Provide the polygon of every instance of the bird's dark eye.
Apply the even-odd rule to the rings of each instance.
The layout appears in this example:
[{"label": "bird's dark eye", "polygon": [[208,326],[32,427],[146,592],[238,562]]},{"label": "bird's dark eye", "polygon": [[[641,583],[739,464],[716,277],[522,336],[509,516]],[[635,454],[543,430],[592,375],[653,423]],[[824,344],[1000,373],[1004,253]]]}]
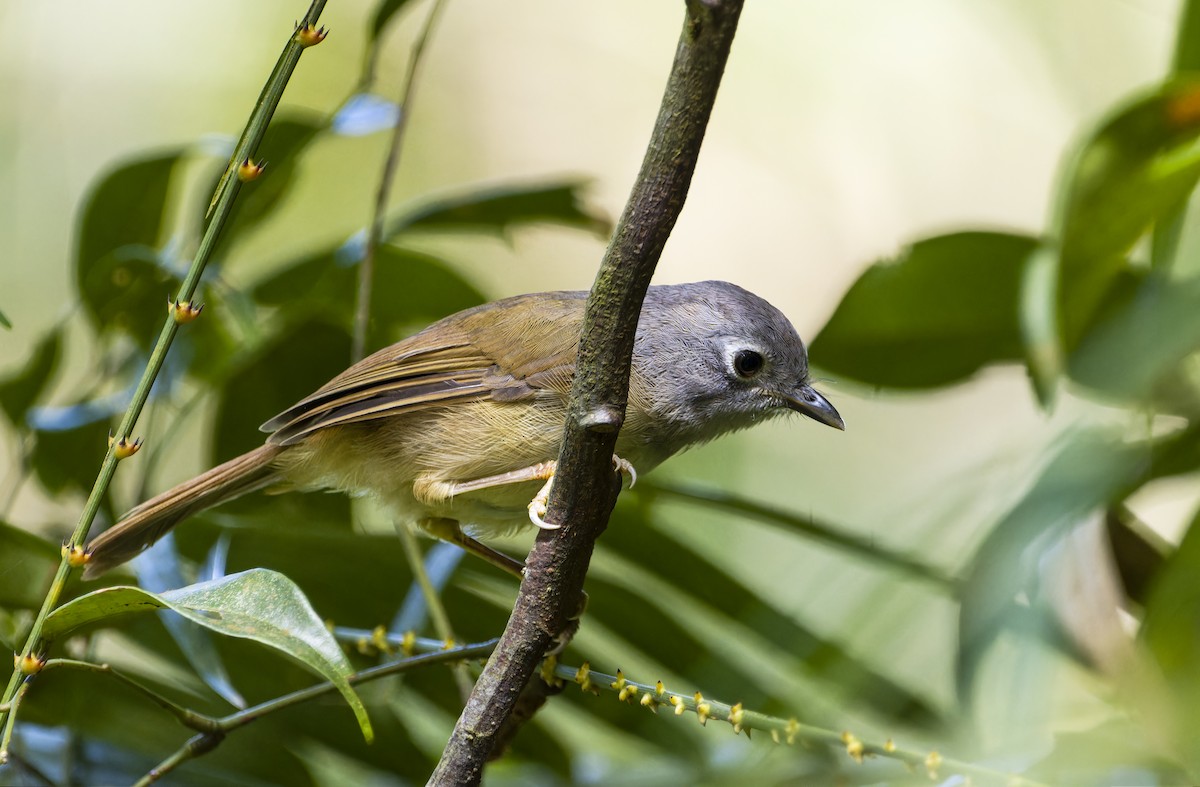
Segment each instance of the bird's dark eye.
[{"label": "bird's dark eye", "polygon": [[752,350],[740,350],[735,355],[733,359],[733,366],[736,373],[743,378],[748,378],[757,374],[764,367],[764,357],[759,353]]}]

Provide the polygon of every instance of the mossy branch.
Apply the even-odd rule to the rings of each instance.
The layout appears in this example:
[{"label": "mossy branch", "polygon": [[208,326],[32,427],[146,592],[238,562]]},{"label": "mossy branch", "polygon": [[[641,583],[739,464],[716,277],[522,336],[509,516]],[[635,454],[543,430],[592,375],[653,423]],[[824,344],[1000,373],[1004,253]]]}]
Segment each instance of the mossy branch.
[{"label": "mossy branch", "polygon": [[429,784],[476,784],[533,670],[579,607],[583,583],[596,538],[605,528],[620,487],[612,469],[613,451],[626,408],[633,344],[642,303],[655,267],[684,203],[740,15],[742,0],[690,0],[659,113],[637,180],[604,257],[587,305],[566,425],[547,520],[562,525],[557,531],[541,531],[532,549],[514,610],[495,654],[490,659],[456,725]]}]

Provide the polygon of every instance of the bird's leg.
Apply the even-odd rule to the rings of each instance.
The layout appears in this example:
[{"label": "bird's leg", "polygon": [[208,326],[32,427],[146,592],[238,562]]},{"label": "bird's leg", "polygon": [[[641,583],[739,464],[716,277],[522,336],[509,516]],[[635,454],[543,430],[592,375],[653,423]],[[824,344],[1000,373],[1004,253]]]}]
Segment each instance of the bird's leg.
[{"label": "bird's leg", "polygon": [[[558,529],[560,525],[543,521],[547,511],[549,496],[553,487],[556,463],[552,461],[549,474],[544,485],[531,501],[528,507],[529,516],[532,523],[542,529],[551,530]],[[614,470],[629,477],[631,489],[636,482],[637,476],[635,468],[626,460],[614,455],[613,460]]]},{"label": "bird's leg", "polygon": [[450,518],[431,517],[420,520],[418,524],[424,531],[441,540],[455,545],[518,578],[522,578],[525,566],[523,562],[488,546],[464,533],[458,521]]}]

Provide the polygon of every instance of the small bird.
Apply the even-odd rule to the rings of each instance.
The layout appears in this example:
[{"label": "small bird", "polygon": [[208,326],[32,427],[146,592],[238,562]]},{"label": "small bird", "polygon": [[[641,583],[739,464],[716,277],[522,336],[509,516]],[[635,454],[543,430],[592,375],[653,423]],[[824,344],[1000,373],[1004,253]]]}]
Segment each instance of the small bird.
[{"label": "small bird", "polygon": [[[461,528],[480,534],[508,531],[530,520],[541,526],[563,430],[587,294],[584,290],[519,295],[456,313],[358,362],[311,395],[265,423],[266,444],[140,504],[88,545],[87,579],[131,559],[187,517],[244,494],[279,484],[306,490],[327,489],[377,496],[398,516],[434,536],[459,545],[517,574],[522,564],[482,544]],[[632,478],[684,449],[787,412],[795,412],[842,430],[844,422],[831,403],[811,387],[806,348],[786,317],[764,299],[725,281],[650,286],[641,311],[633,354],[626,419],[617,439],[614,466]]]}]

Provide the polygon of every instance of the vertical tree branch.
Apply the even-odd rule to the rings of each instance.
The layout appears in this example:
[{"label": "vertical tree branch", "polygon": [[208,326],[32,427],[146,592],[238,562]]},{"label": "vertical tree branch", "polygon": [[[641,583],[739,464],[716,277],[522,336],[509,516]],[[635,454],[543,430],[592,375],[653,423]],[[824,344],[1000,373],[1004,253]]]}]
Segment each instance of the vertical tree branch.
[{"label": "vertical tree branch", "polygon": [[638,317],[653,271],[683,206],[742,7],[742,0],[689,0],[677,51],[643,164],[604,258],[587,304],[569,410],[547,519],[563,526],[557,531],[541,531],[529,556],[527,572],[505,631],[459,719],[429,784],[477,784],[500,730],[542,656],[579,608],[583,583],[595,541],[605,528],[620,487],[610,461],[626,408],[632,352]]}]

